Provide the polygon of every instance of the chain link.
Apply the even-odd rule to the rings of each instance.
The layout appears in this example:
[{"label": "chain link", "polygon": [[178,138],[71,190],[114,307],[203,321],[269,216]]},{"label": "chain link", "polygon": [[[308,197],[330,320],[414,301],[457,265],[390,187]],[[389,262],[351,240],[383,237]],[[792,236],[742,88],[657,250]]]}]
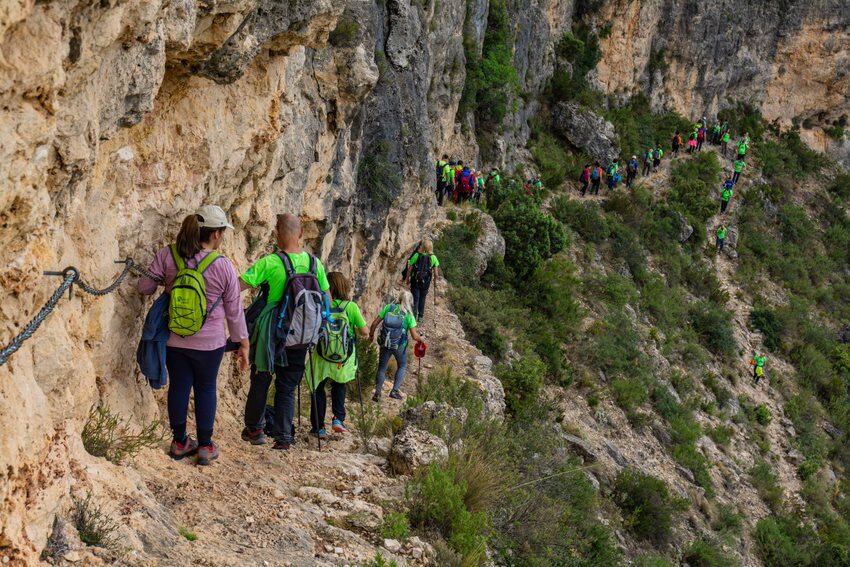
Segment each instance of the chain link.
[{"label": "chain link", "polygon": [[94,296],[105,296],[115,291],[123,282],[130,272],[149,278],[160,283],[160,279],[155,276],[147,270],[138,266],[130,257],[116,262],[126,265],[122,271],[112,284],[102,289],[98,289],[82,280],[78,269],[72,266],[67,268],[62,273],[52,273],[48,275],[61,275],[64,279],[45,304],[21,332],[11,340],[7,346],[0,350],[0,366],[4,365],[10,356],[20,349],[23,343],[33,335],[47,317],[56,307],[63,294],[77,284],[82,291]]}]

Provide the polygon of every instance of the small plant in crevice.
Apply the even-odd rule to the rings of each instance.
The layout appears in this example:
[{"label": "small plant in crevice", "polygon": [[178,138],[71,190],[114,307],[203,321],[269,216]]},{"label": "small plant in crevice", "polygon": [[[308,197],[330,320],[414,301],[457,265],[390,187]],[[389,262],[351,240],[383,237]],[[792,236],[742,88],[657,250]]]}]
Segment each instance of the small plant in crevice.
[{"label": "small plant in crevice", "polygon": [[408,538],[410,534],[409,521],[406,512],[392,511],[385,515],[382,524],[379,529],[379,533],[381,537],[387,539],[404,540]]},{"label": "small plant in crevice", "polygon": [[72,521],[82,542],[89,546],[101,547],[114,550],[118,542],[120,523],[111,517],[109,513],[104,510],[102,506],[93,501],[91,493],[87,493],[84,498],[73,498]]},{"label": "small plant in crevice", "polygon": [[358,187],[366,193],[371,201],[381,207],[386,207],[392,204],[397,194],[402,190],[403,179],[398,166],[391,161],[389,155],[390,145],[385,140],[371,144],[365,151],[358,166],[357,177]]},{"label": "small plant in crevice", "polygon": [[119,463],[124,459],[135,455],[146,448],[158,446],[163,440],[165,433],[164,429],[159,422],[153,421],[136,434],[130,432],[128,421],[123,421],[104,404],[92,406],[82,432],[81,437],[84,447],[88,453],[96,457],[103,457],[114,463]]},{"label": "small plant in crevice", "polygon": [[178,531],[179,535],[188,541],[197,541],[197,535],[192,531],[184,526],[181,526]]}]

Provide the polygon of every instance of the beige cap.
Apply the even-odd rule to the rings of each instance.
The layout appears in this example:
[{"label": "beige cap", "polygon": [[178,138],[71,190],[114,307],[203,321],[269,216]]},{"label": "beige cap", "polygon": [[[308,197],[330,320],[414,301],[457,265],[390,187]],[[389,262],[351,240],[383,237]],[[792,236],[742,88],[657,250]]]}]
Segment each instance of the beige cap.
[{"label": "beige cap", "polygon": [[234,229],[233,225],[228,222],[226,215],[222,208],[216,205],[203,205],[195,213],[198,217],[199,226],[203,228],[227,228]]}]

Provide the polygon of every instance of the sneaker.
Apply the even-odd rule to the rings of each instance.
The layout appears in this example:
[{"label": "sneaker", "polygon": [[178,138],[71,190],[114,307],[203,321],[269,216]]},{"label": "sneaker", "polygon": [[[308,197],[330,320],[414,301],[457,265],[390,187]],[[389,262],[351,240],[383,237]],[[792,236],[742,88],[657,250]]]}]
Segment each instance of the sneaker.
[{"label": "sneaker", "polygon": [[197,464],[203,466],[208,465],[219,457],[219,450],[217,445],[213,442],[208,445],[200,446],[198,449],[198,457]]},{"label": "sneaker", "polygon": [[377,402],[379,401],[381,397],[380,393],[377,392],[373,394],[372,399],[373,402]]},{"label": "sneaker", "polygon": [[388,397],[399,400],[402,400],[403,398],[401,394],[398,390],[393,389],[390,393]]},{"label": "sneaker", "polygon": [[284,442],[276,440],[272,448],[275,450],[285,451],[289,451],[291,448],[292,444],[287,442]]},{"label": "sneaker", "polygon": [[310,431],[310,435],[311,435],[320,439],[326,439],[327,435],[326,428],[322,428],[317,431]]},{"label": "sneaker", "polygon": [[267,443],[267,438],[262,428],[255,430],[249,430],[246,426],[242,431],[241,437],[243,441],[249,442],[253,445],[263,445]]},{"label": "sneaker", "polygon": [[347,430],[344,426],[341,420],[335,418],[332,422],[332,430],[336,433],[345,433],[348,431]]},{"label": "sneaker", "polygon": [[180,443],[175,440],[172,441],[169,453],[170,457],[175,460],[179,460],[185,457],[193,454],[198,451],[198,443],[188,435],[184,442]]}]

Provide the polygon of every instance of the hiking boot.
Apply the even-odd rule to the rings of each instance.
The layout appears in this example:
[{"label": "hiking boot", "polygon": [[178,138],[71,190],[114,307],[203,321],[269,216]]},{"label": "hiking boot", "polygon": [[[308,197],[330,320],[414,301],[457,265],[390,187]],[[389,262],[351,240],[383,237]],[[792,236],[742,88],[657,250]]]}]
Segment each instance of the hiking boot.
[{"label": "hiking boot", "polygon": [[175,460],[179,460],[185,457],[193,454],[198,451],[198,443],[188,435],[182,444],[173,439],[168,456]]},{"label": "hiking boot", "polygon": [[344,426],[341,420],[335,418],[332,422],[332,430],[336,433],[345,433],[348,431],[347,430]]},{"label": "hiking boot", "polygon": [[263,445],[267,443],[267,438],[262,428],[255,430],[249,430],[247,427],[243,429],[241,436],[242,440],[249,442],[253,445]]},{"label": "hiking boot", "polygon": [[373,394],[372,399],[373,402],[379,402],[381,395],[379,392],[377,392]]},{"label": "hiking boot", "polygon": [[197,464],[203,466],[209,465],[214,460],[218,459],[219,455],[219,450],[217,445],[213,442],[208,445],[200,446],[198,449],[198,455]]},{"label": "hiking boot", "polygon": [[388,397],[399,400],[402,400],[403,398],[401,394],[398,390],[393,389],[390,393]]},{"label": "hiking boot", "polygon": [[287,442],[283,442],[278,440],[276,440],[272,448],[275,450],[285,451],[289,451],[291,448],[292,444]]},{"label": "hiking boot", "polygon": [[317,431],[310,431],[310,435],[311,435],[318,438],[323,440],[327,438],[327,433],[325,428],[322,428]]}]

